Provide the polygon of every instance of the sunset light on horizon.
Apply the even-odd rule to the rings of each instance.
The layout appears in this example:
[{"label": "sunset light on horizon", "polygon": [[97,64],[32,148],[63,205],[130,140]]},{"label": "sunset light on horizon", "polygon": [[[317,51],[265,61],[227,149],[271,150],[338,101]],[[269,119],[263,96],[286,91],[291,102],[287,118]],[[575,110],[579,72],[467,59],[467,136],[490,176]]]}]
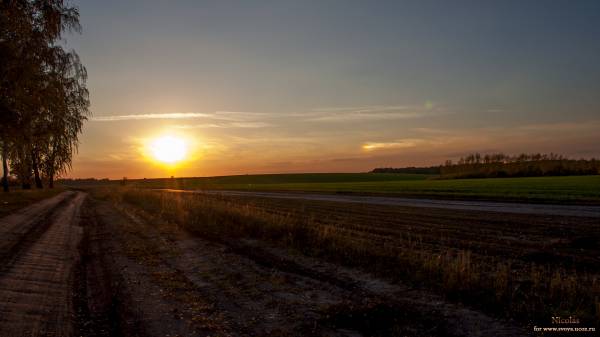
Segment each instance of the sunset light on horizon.
[{"label": "sunset light on horizon", "polygon": [[368,2],[261,2],[257,3],[186,2],[173,5],[158,1],[149,3],[76,1],[81,14],[82,35],[67,35],[64,44],[77,50],[88,71],[92,117],[86,122],[72,169],[66,176],[77,178],[163,177],[167,173],[141,149],[155,135],[185,133],[186,139],[200,142],[193,150],[199,157],[188,157],[176,164],[176,176],[204,176],[255,173],[318,172],[366,172],[376,167],[437,165],[473,152],[536,153],[558,152],[571,158],[600,157],[598,79],[600,75],[597,15],[593,2],[572,3],[568,6],[522,2],[471,3],[442,7],[433,3],[383,1],[376,6]]},{"label": "sunset light on horizon", "polygon": [[591,337],[600,327],[600,0],[517,1],[421,0],[0,0],[0,159],[2,166],[0,201],[0,336],[95,336],[154,337],[158,336],[421,337],[542,336],[555,332]]}]

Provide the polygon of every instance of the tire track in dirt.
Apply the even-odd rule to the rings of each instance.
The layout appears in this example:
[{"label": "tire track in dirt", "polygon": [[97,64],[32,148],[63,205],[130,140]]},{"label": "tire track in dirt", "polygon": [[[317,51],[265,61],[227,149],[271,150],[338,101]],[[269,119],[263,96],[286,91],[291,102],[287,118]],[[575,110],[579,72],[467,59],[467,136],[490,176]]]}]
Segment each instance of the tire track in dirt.
[{"label": "tire track in dirt", "polygon": [[7,234],[0,245],[3,266],[0,270],[0,336],[204,336],[385,336],[391,333],[415,336],[445,335],[450,336],[519,335],[521,330],[471,310],[448,304],[438,298],[395,284],[389,284],[366,274],[276,248],[257,241],[242,240],[231,242],[193,236],[177,227],[125,205],[112,206],[107,202],[99,202],[80,192],[66,192],[0,220],[0,232]]},{"label": "tire track in dirt", "polygon": [[49,219],[54,212],[70,199],[74,195],[70,192],[64,192],[53,197],[29,206],[19,211],[0,219],[0,255],[0,262],[5,270],[7,264],[10,260],[21,247],[20,247],[25,241],[30,242],[34,242],[33,236],[43,233],[49,223]]},{"label": "tire track in dirt", "polygon": [[376,325],[390,324],[384,320],[394,320],[394,315],[406,315],[406,308],[410,308],[410,316],[428,320],[431,330],[447,336],[502,336],[506,337],[527,335],[525,331],[511,322],[497,319],[475,310],[456,303],[449,303],[440,296],[421,289],[413,288],[400,283],[393,283],[372,276],[367,273],[338,265],[274,246],[255,240],[242,240],[241,245],[245,245],[247,251],[263,252],[251,254],[253,258],[260,256],[271,256],[268,260],[279,260],[283,264],[299,266],[303,274],[312,273],[317,279],[321,275],[327,275],[338,280],[337,284],[346,284],[355,289],[354,293],[358,295],[371,298],[377,305],[364,308],[338,308],[332,311],[332,316],[329,322],[341,326],[352,327],[356,329],[373,329],[369,325]]},{"label": "tire track in dirt", "polygon": [[[111,276],[108,270],[109,266],[114,265],[111,254],[110,240],[107,239],[113,234],[108,232],[105,227],[98,223],[95,208],[91,206],[91,198],[86,198],[82,206],[81,217],[81,223],[84,233],[79,246],[79,251],[81,258],[81,263],[77,264],[75,275],[75,287],[74,305],[77,317],[76,324],[76,332],[78,336],[95,337],[117,337],[124,336],[123,330],[124,323],[128,318],[121,315],[120,310],[123,310],[124,303],[130,303],[129,298],[117,289],[122,282],[120,275]],[[137,336],[133,330],[128,336]]]},{"label": "tire track in dirt", "polygon": [[79,192],[65,192],[57,196],[34,205],[23,211],[2,220],[2,230],[11,233],[11,238],[4,241],[4,265],[0,273],[0,336],[73,336],[74,316],[72,295],[74,271],[79,258],[77,247],[83,230],[78,226],[80,208],[86,194]]},{"label": "tire track in dirt", "polygon": [[360,272],[282,250],[268,248],[263,242],[245,240],[229,242],[191,236],[173,226],[135,209],[125,208],[125,214],[149,240],[157,241],[159,245],[174,250],[177,254],[164,254],[163,259],[170,266],[179,271],[189,280],[223,313],[233,330],[244,335],[268,336],[273,335],[298,336],[302,335],[321,336],[385,336],[391,334],[417,336],[444,335],[449,336],[514,336],[525,335],[524,331],[510,323],[497,320],[474,310],[445,302],[440,297],[401,285],[389,283]]},{"label": "tire track in dirt", "polygon": [[[163,241],[155,242],[156,237],[145,231],[123,214],[106,202],[94,200],[93,205],[84,209],[84,213],[90,212],[92,217],[85,225],[89,235],[88,257],[84,267],[87,278],[87,304],[83,303],[87,308],[93,325],[108,318],[114,321],[111,336],[118,334],[124,336],[230,336],[239,334],[230,332],[227,326],[222,323],[220,314],[181,272],[174,269],[165,262],[165,256],[172,253],[168,247],[162,247]],[[89,329],[84,327],[83,331],[88,331],[88,335],[102,336],[93,327]],[[100,324],[105,330],[108,326]]]},{"label": "tire track in dirt", "polygon": [[[136,228],[136,236],[142,237],[148,243],[152,242],[161,249],[160,256],[161,264],[178,274],[193,286],[199,299],[211,304],[222,318],[227,331],[226,335],[244,336],[361,336],[360,333],[319,324],[322,317],[322,308],[349,301],[353,295],[351,291],[340,289],[325,282],[257,263],[251,259],[237,253],[227,246],[222,244],[192,237],[157,219],[151,219],[141,216],[131,209],[125,208],[117,212],[122,213],[120,223],[126,220],[131,228]],[[104,208],[103,216],[110,212],[113,224],[117,210],[110,211]]]}]

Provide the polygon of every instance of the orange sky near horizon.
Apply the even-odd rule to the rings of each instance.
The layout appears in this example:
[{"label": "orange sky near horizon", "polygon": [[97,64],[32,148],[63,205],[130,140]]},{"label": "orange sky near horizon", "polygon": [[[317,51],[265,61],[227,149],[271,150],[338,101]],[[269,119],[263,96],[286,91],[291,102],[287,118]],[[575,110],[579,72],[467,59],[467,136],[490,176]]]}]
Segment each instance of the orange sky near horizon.
[{"label": "orange sky near horizon", "polygon": [[[545,3],[521,1],[476,2],[332,1],[115,1],[75,0],[81,14],[82,34],[68,34],[63,42],[67,48],[76,50],[87,69],[92,115],[85,124],[68,178],[128,178],[303,172],[366,172],[378,167],[430,166],[471,153],[557,153],[573,158],[600,157],[600,42],[600,2],[594,1]],[[169,135],[185,139],[187,150],[185,158],[175,165],[160,164],[147,148],[157,138]]]},{"label": "orange sky near horizon", "polygon": [[[336,142],[336,134],[321,133],[303,137],[295,136],[276,135],[276,127],[270,131],[265,127],[264,133],[242,137],[235,134],[235,129],[230,134],[220,128],[212,128],[218,132],[199,131],[194,128],[181,128],[171,120],[155,119],[142,121],[138,120],[92,121],[87,123],[79,153],[75,158],[72,171],[66,176],[73,178],[152,178],[176,176],[208,176],[267,173],[334,172],[365,172],[377,167],[427,166],[441,164],[447,159],[454,159],[475,151],[486,153],[501,152],[512,154],[524,152],[560,153],[574,158],[598,156],[597,146],[600,142],[600,120],[583,123],[563,123],[521,126],[513,128],[485,128],[453,131],[418,128],[413,131],[415,135],[408,138],[393,138],[386,142],[377,137],[355,137],[354,141]],[[149,153],[147,147],[155,139],[167,135],[184,139],[188,148],[185,158],[174,164],[162,163]],[[111,135],[98,144],[85,142],[87,137],[102,136],[105,127],[111,127]],[[116,136],[122,128],[123,134]]]}]

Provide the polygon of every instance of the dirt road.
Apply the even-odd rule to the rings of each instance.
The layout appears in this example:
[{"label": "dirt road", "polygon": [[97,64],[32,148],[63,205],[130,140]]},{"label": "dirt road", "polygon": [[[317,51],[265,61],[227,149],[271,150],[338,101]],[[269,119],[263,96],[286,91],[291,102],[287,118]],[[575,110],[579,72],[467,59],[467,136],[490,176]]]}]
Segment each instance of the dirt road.
[{"label": "dirt road", "polygon": [[78,259],[77,248],[82,232],[78,224],[78,217],[84,194],[75,192],[65,192],[50,199],[45,200],[22,211],[4,218],[0,222],[0,238],[2,238],[0,249],[2,267],[0,271],[0,336],[73,336],[73,322],[74,312],[72,302],[72,289],[74,270]]},{"label": "dirt road", "polygon": [[130,206],[94,199],[81,192],[66,192],[0,220],[0,252],[3,266],[0,273],[0,336],[344,336],[386,336],[392,334],[414,336],[524,336],[524,331],[514,325],[460,305],[449,303],[438,296],[397,283],[392,284],[364,273],[252,240],[220,241],[191,235],[173,224],[164,222]]},{"label": "dirt road", "polygon": [[218,194],[228,196],[239,196],[273,198],[313,200],[318,201],[329,201],[366,204],[432,208],[509,213],[518,214],[551,215],[600,218],[600,206],[559,205],[481,201],[438,200],[434,199],[369,196],[326,194],[271,192],[233,191],[220,190],[216,191],[198,190],[197,191],[168,189],[165,191],[192,193],[197,193]]}]

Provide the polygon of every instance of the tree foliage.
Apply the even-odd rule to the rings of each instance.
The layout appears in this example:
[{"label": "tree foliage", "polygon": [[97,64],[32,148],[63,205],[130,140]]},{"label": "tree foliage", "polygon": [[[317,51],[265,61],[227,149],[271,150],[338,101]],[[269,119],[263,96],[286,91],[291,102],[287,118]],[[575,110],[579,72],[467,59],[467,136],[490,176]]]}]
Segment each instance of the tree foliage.
[{"label": "tree foliage", "polygon": [[593,159],[569,159],[563,156],[552,153],[548,154],[537,153],[533,154],[506,155],[502,153],[485,154],[473,153],[459,159],[457,163],[448,160],[440,169],[442,178],[473,178],[506,177],[547,176],[582,175],[591,175],[600,174],[600,161]]},{"label": "tree foliage", "polygon": [[78,9],[62,0],[22,0],[18,1],[2,0],[0,4],[0,108],[2,127],[0,142],[4,171],[4,185],[7,190],[8,172],[9,168],[20,180],[24,188],[30,188],[32,176],[37,186],[41,187],[43,178],[49,181],[51,187],[55,176],[65,172],[71,165],[72,155],[78,144],[78,137],[89,110],[89,98],[86,86],[87,73],[75,51],[67,51],[59,44],[61,36],[65,31],[80,31]]},{"label": "tree foliage", "polygon": [[537,153],[531,154],[508,155],[501,153],[492,153],[488,154],[472,153],[455,162],[447,159],[443,165],[427,167],[377,168],[370,172],[377,173],[406,173],[435,174],[444,179],[461,178],[485,178],[508,177],[547,176],[586,175],[593,175],[600,174],[600,161],[595,159],[570,159],[554,153],[546,154]]},{"label": "tree foliage", "polygon": [[387,173],[410,174],[440,174],[440,166],[432,166],[430,167],[410,167],[396,168],[390,167],[380,168],[376,168],[371,171],[371,173]]}]

